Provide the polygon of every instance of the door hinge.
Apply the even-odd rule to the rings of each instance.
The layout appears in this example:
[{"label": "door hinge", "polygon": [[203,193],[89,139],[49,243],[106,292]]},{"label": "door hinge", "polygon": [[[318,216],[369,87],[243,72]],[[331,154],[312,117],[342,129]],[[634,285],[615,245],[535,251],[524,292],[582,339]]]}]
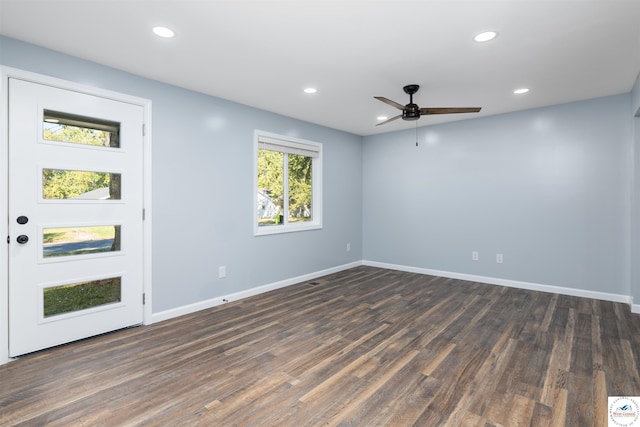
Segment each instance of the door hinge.
[{"label": "door hinge", "polygon": [[146,295],[144,292],[142,295],[142,304],[145,305],[146,303]]},{"label": "door hinge", "polygon": [[145,136],[146,134],[146,128],[145,124],[142,124],[142,136]]},{"label": "door hinge", "polygon": [[10,242],[10,236],[7,236],[7,244],[11,243]]},{"label": "door hinge", "polygon": [[142,210],[142,220],[144,221],[146,218],[146,211],[144,207]]}]

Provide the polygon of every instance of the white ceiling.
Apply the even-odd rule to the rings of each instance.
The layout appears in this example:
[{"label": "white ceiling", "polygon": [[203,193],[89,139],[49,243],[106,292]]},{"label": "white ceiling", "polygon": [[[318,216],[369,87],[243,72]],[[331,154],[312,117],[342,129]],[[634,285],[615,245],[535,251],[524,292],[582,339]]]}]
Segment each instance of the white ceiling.
[{"label": "white ceiling", "polygon": [[[376,116],[395,116],[399,111],[373,98],[380,95],[405,105],[409,100],[401,88],[408,83],[422,85],[414,100],[420,107],[483,107],[481,113],[422,117],[419,126],[629,92],[640,69],[640,0],[553,0],[447,1],[267,0],[250,1],[182,0],[0,0],[0,34],[39,45],[157,80],[292,117],[361,135],[413,128],[416,123],[399,120],[376,128]],[[488,28],[500,33],[495,40],[484,44],[475,43],[472,36]],[[150,31],[156,25],[168,26],[177,33],[173,39],[160,39]],[[531,89],[527,95],[513,95],[513,90],[523,86]],[[302,93],[306,86],[315,86],[319,91],[312,95]]]}]

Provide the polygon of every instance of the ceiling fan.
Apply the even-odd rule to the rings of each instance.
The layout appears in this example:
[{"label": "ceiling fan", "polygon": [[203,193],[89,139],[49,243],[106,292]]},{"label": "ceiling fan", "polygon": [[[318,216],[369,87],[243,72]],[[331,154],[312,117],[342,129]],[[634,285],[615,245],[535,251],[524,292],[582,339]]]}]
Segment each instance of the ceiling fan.
[{"label": "ceiling fan", "polygon": [[404,120],[411,121],[419,119],[423,115],[443,114],[462,113],[473,113],[481,111],[481,107],[444,108],[421,108],[417,105],[413,103],[413,96],[419,89],[419,85],[415,84],[403,86],[404,92],[410,95],[410,102],[406,105],[402,105],[386,98],[377,96],[374,98],[386,103],[397,108],[402,111],[402,114],[381,122],[376,125],[377,126],[388,123],[401,117]]}]

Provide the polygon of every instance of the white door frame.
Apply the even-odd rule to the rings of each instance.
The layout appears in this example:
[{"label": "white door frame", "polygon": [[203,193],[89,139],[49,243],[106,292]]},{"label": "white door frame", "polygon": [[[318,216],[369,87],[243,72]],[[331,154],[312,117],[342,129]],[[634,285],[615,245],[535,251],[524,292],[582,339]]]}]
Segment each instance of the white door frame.
[{"label": "white door frame", "polygon": [[9,234],[8,226],[8,80],[12,77],[59,88],[70,90],[137,105],[142,106],[144,111],[144,122],[145,130],[143,138],[143,204],[145,215],[145,219],[143,223],[143,290],[146,302],[143,308],[143,325],[152,324],[152,248],[151,171],[151,101],[146,99],[84,85],[73,82],[25,71],[0,65],[0,365],[12,360],[9,355],[8,293],[8,245],[3,242]]}]

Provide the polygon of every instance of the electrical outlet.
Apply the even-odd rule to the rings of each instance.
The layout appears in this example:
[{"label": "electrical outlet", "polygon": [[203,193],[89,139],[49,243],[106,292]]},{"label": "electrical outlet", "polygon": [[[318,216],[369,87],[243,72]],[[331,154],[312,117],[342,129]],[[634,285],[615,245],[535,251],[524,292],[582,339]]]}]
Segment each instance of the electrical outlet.
[{"label": "electrical outlet", "polygon": [[346,251],[349,252],[350,252],[351,248],[351,247],[350,243],[347,243],[346,246]]},{"label": "electrical outlet", "polygon": [[219,266],[218,273],[218,278],[222,278],[226,277],[226,266]]},{"label": "electrical outlet", "polygon": [[472,260],[474,261],[478,261],[479,259],[479,252],[477,251],[473,251],[472,254]]},{"label": "electrical outlet", "polygon": [[503,254],[496,254],[496,263],[503,263]]}]

